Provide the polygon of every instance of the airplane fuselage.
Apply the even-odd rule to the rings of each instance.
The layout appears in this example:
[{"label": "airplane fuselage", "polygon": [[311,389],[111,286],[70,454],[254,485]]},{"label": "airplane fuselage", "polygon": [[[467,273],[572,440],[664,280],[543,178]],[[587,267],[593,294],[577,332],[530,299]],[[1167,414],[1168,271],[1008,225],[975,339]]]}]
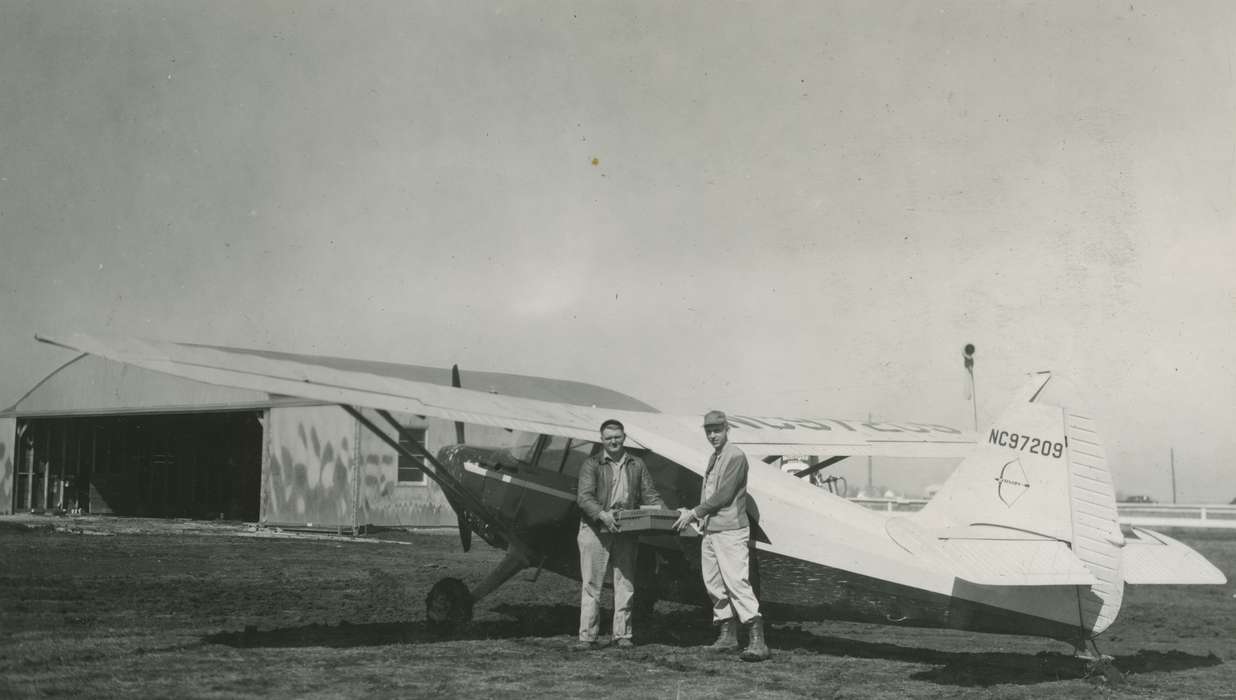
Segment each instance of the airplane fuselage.
[{"label": "airplane fuselage", "polygon": [[[884,528],[888,518],[820,490],[808,487],[816,507],[776,506],[753,499],[757,522],[753,544],[752,577],[763,611],[771,620],[843,620],[893,625],[1035,635],[1070,640],[1077,638],[1078,626],[987,602],[976,591],[979,587],[954,578],[941,588],[937,576],[924,571],[921,585],[914,585],[915,556],[891,546]],[[490,544],[505,549],[502,531],[514,533],[531,548],[530,565],[580,580],[575,535],[579,525],[574,476],[512,462],[502,450],[456,445],[441,449],[438,460],[487,507],[487,516],[499,527],[475,529]],[[646,603],[656,599],[710,606],[700,575],[699,536],[640,535],[637,594]],[[901,567],[901,582],[844,568],[838,563],[859,549],[883,554]],[[768,538],[769,531],[791,538],[796,530],[817,545],[815,557],[787,550]],[[689,488],[674,490],[671,506],[695,506],[690,487],[699,478],[688,470],[670,463]],[[1076,595],[1071,586],[1041,588],[1038,592],[1055,598]],[[756,461],[751,469],[777,469]],[[660,478],[664,479],[666,464],[657,464]],[[830,547],[830,534],[838,538]]]}]

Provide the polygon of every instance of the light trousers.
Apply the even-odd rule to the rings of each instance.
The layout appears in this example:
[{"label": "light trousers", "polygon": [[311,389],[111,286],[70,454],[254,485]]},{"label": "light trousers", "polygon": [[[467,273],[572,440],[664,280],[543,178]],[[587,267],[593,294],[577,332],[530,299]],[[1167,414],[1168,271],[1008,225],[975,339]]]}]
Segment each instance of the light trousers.
[{"label": "light trousers", "polygon": [[577,539],[580,556],[581,582],[580,620],[579,639],[583,641],[595,641],[599,634],[599,620],[601,601],[606,577],[612,566],[614,595],[613,634],[614,640],[632,637],[631,618],[634,590],[637,538],[629,535],[616,535],[605,532],[599,534],[586,524],[581,523]]},{"label": "light trousers", "polygon": [[746,624],[759,615],[759,605],[749,579],[749,541],[750,531],[749,528],[705,533],[701,545],[701,566],[704,585],[713,604],[713,622],[725,621],[737,615],[739,622]]}]

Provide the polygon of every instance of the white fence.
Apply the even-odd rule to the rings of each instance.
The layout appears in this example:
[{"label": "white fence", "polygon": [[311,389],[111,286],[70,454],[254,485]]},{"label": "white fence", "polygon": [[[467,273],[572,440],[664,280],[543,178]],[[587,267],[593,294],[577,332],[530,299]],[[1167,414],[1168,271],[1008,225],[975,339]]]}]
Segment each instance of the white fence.
[{"label": "white fence", "polygon": [[1119,520],[1124,524],[1152,527],[1176,527],[1236,529],[1236,505],[1198,504],[1168,504],[1118,503]]},{"label": "white fence", "polygon": [[908,512],[920,510],[928,501],[924,499],[884,498],[855,497],[847,500],[862,505],[872,510]]},{"label": "white fence", "polygon": [[[1149,527],[1170,527],[1228,529],[1236,529],[1236,505],[1198,504],[1118,503],[1117,507],[1119,519],[1122,524]],[[893,512],[910,512],[920,510],[928,501],[921,499],[864,498],[850,498],[853,502],[874,510]]]}]

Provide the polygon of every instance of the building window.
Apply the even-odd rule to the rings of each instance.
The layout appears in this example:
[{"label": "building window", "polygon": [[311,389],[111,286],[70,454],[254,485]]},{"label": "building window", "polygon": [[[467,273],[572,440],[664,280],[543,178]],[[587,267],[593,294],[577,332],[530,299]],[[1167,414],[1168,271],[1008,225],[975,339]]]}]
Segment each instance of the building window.
[{"label": "building window", "polygon": [[[413,458],[401,451],[398,456],[397,483],[425,483],[424,462],[423,458]],[[402,448],[409,449],[408,439],[410,438],[423,448],[426,440],[426,429],[405,428],[399,443]]]}]

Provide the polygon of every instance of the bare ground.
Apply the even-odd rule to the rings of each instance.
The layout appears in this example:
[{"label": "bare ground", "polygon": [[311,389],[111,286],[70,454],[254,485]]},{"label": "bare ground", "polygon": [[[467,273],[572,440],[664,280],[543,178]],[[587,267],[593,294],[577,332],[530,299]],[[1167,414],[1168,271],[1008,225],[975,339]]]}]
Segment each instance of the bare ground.
[{"label": "bare ground", "polygon": [[[1119,672],[1092,674],[1063,644],[1044,639],[837,623],[777,624],[770,631],[773,660],[751,665],[698,650],[713,633],[702,610],[659,603],[654,620],[637,630],[639,647],[580,653],[568,650],[577,625],[577,583],[552,574],[522,574],[479,605],[474,623],[447,635],[435,630],[424,619],[424,596],[436,580],[450,574],[475,584],[501,556],[481,543],[465,555],[452,534],[389,533],[362,539],[292,535],[269,537],[238,524],[128,519],[0,517],[0,697],[73,696],[104,697],[561,697],[614,698],[793,697],[1236,697],[1236,586],[1129,588],[1119,621],[1099,642]],[[1232,577],[1236,567],[1236,535],[1177,532]]]}]

